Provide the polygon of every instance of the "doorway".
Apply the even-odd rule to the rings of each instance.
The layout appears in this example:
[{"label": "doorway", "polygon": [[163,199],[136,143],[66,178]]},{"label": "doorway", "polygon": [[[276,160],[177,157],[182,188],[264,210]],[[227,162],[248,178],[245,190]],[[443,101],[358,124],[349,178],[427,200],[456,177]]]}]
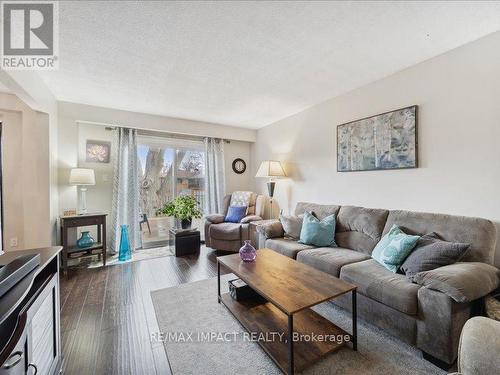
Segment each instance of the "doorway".
[{"label": "doorway", "polygon": [[[167,246],[170,229],[178,226],[173,218],[157,215],[157,211],[174,198],[181,195],[189,195],[195,198],[202,212],[205,210],[205,148],[202,140],[169,138],[156,136],[139,136],[137,142],[137,148],[139,164],[139,201],[142,243],[144,248]],[[192,228],[198,228],[203,235],[202,219],[193,219]]]}]

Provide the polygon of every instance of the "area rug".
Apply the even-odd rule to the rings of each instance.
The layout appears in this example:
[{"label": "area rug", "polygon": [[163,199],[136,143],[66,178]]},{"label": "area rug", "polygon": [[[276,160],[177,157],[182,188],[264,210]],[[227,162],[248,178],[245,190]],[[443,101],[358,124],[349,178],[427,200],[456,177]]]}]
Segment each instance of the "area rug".
[{"label": "area rug", "polygon": [[[282,374],[278,368],[257,343],[244,339],[246,331],[232,315],[224,305],[217,303],[217,278],[205,280],[150,292],[160,331],[151,335],[151,341],[163,343],[174,375],[179,374],[205,374],[209,375],[232,374]],[[358,353],[347,346],[326,356],[319,362],[306,369],[303,374],[374,374],[443,375],[447,373],[422,358],[420,351],[389,335],[368,323],[358,320]],[[329,302],[317,306],[315,310],[345,330],[350,331],[351,323],[350,314]],[[225,275],[221,281],[222,292],[227,291],[227,281],[235,275]]]}]

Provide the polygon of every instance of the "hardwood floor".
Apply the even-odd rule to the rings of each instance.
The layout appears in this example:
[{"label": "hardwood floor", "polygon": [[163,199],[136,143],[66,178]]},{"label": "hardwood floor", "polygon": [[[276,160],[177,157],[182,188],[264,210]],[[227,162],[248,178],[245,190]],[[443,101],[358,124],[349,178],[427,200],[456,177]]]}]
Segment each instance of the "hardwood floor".
[{"label": "hardwood floor", "polygon": [[150,341],[151,333],[159,331],[150,295],[150,291],[209,278],[217,275],[216,256],[226,254],[202,247],[201,254],[179,258],[171,256],[99,268],[81,269],[70,269],[65,277],[61,275],[61,330],[64,362],[63,373],[68,375],[113,374],[123,375],[128,374],[171,374],[170,367],[162,344]]}]

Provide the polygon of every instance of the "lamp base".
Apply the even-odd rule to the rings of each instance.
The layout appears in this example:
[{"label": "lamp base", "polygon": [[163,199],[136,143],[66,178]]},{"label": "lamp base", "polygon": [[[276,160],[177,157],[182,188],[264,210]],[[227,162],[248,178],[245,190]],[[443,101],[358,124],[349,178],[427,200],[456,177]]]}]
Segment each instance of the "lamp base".
[{"label": "lamp base", "polygon": [[268,193],[270,198],[272,199],[274,194],[275,186],[276,183],[274,181],[270,181],[268,182],[267,183]]},{"label": "lamp base", "polygon": [[80,189],[80,205],[78,214],[80,215],[84,215],[87,214],[86,194],[87,188],[83,187],[82,187]]}]

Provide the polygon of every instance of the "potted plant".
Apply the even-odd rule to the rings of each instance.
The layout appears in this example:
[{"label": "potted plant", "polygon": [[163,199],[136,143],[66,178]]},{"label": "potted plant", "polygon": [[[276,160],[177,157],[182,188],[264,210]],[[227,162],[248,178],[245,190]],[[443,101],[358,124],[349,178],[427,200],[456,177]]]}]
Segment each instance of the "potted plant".
[{"label": "potted plant", "polygon": [[192,219],[195,218],[202,218],[202,213],[198,206],[198,202],[191,196],[183,195],[177,197],[171,201],[167,203],[161,208],[156,211],[157,216],[166,216],[173,217],[181,221],[181,229],[188,229],[191,227]]}]

